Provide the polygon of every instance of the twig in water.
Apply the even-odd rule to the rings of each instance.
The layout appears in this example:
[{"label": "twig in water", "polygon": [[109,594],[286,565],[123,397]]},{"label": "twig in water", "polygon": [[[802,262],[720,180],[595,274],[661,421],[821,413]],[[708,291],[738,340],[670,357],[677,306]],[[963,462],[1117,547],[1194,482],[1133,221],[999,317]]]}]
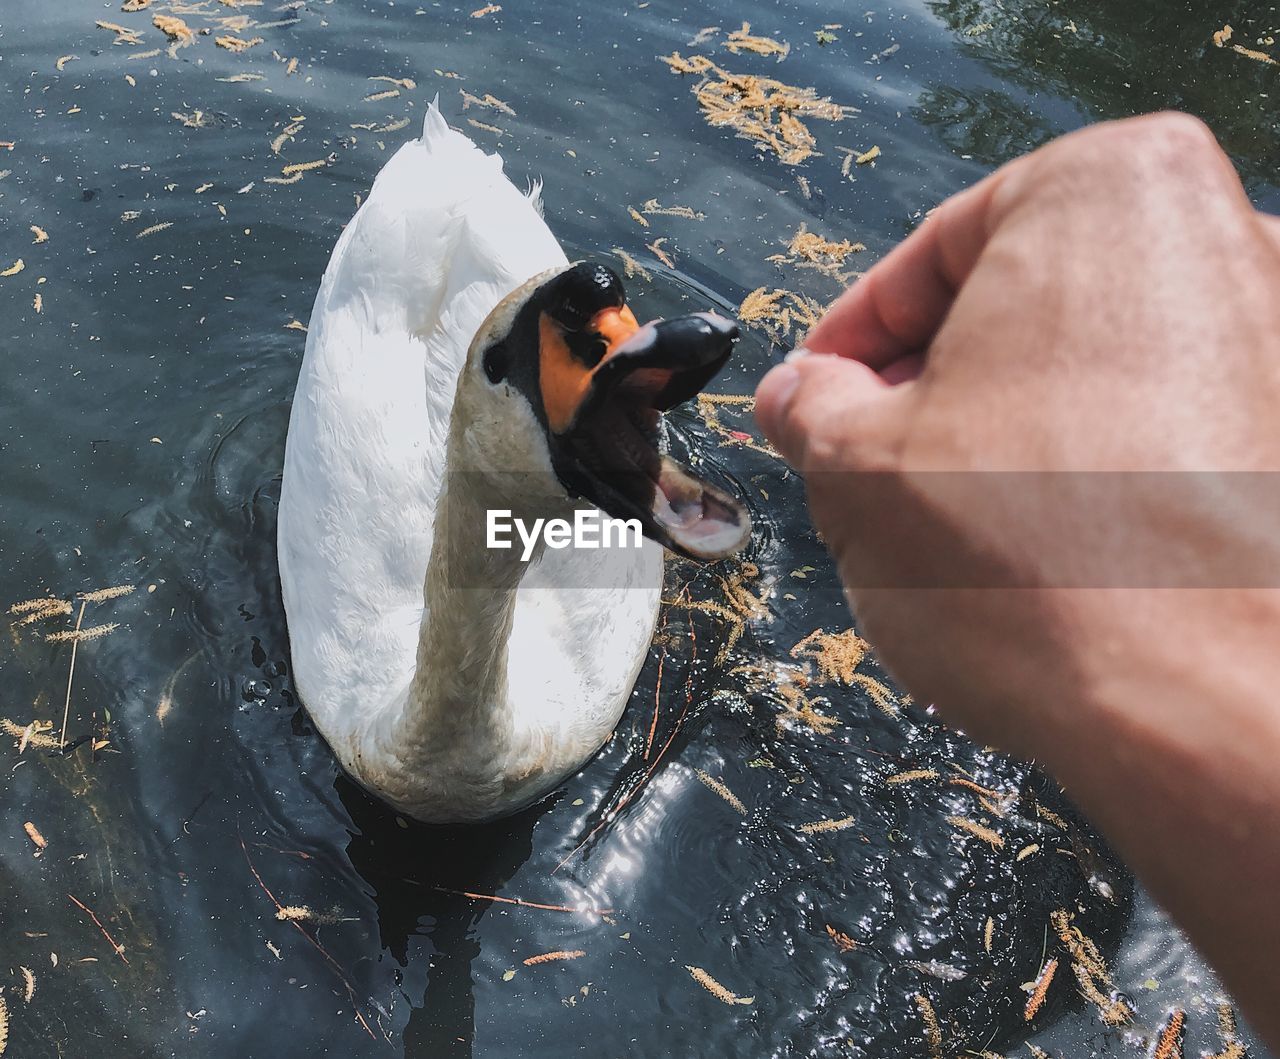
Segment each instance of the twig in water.
[{"label": "twig in water", "polygon": [[95,913],[73,895],[67,894],[69,899],[90,917],[116,953],[126,965],[130,964],[124,954],[124,947],[117,943],[98,918]]},{"label": "twig in water", "polygon": [[[60,748],[65,750],[66,742],[66,737],[73,680],[79,640],[77,637],[72,642],[72,647],[64,709],[64,714],[60,739]],[[76,634],[80,631],[86,607],[88,601],[82,601],[77,618],[75,629]]]},{"label": "twig in water", "polygon": [[[341,967],[322,945],[295,919],[285,920],[300,933],[324,958],[346,989],[356,1015],[357,1020],[368,1035],[376,1040],[376,1036],[360,1009],[355,990],[346,976]],[[245,859],[256,882],[275,906],[278,914],[286,908],[265,884],[253,863],[241,834],[239,839]]]}]

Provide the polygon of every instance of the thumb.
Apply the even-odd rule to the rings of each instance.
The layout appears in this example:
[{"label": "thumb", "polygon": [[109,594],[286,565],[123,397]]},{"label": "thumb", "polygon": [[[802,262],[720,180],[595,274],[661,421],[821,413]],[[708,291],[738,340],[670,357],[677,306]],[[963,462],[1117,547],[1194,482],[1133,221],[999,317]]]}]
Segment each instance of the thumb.
[{"label": "thumb", "polygon": [[764,376],[756,390],[755,417],[768,438],[793,467],[803,472],[832,462],[854,438],[860,413],[879,403],[892,387],[888,381],[863,362],[835,355],[814,354],[799,348]]}]

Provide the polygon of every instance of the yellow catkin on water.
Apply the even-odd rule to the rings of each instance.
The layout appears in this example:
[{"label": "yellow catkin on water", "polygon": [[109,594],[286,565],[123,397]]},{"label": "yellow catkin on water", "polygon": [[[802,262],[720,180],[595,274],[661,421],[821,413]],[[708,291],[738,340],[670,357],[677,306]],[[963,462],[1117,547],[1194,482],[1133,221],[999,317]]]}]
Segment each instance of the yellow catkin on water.
[{"label": "yellow catkin on water", "polygon": [[20,971],[23,977],[24,985],[23,997],[24,1003],[30,1004],[34,996],[36,987],[36,979],[33,971],[29,968],[25,966],[20,966]]},{"label": "yellow catkin on water", "polygon": [[194,38],[194,33],[182,19],[168,15],[156,14],[152,18],[153,25],[163,33],[172,41],[183,44],[189,44]]},{"label": "yellow catkin on water", "polygon": [[113,45],[123,44],[134,45],[141,43],[141,37],[136,31],[127,27],[98,19],[95,24],[99,28],[115,33],[116,35]]},{"label": "yellow catkin on water", "polygon": [[737,314],[740,320],[749,324],[757,324],[777,343],[787,343],[794,334],[806,332],[818,323],[824,312],[823,307],[812,298],[777,287],[771,291],[764,287],[759,287],[748,294],[739,307]]},{"label": "yellow catkin on water", "polygon": [[143,229],[135,235],[135,239],[141,239],[173,227],[174,222],[162,222]]},{"label": "yellow catkin on water", "polygon": [[963,816],[953,815],[946,818],[947,822],[956,828],[976,837],[996,848],[1001,848],[1004,844],[1004,838],[991,829],[975,821]]},{"label": "yellow catkin on water", "polygon": [[87,603],[95,603],[123,597],[131,594],[136,590],[136,586],[125,584],[99,589],[80,594],[78,598]]},{"label": "yellow catkin on water", "polygon": [[790,45],[765,36],[752,35],[750,23],[743,22],[741,28],[730,32],[723,45],[728,50],[735,55],[745,51],[764,56],[777,56],[780,60],[786,57],[790,50]]},{"label": "yellow catkin on water", "polygon": [[42,851],[47,848],[47,841],[32,821],[28,821],[24,823],[23,828],[28,837],[38,850]]},{"label": "yellow catkin on water", "polygon": [[22,258],[18,258],[13,264],[3,270],[0,270],[0,277],[10,277],[18,274],[25,269],[25,262]]},{"label": "yellow catkin on water", "polygon": [[1185,1017],[1185,1011],[1176,1008],[1170,1015],[1157,1040],[1150,1059],[1183,1059],[1182,1034]]},{"label": "yellow catkin on water", "polygon": [[827,933],[840,952],[845,953],[852,951],[858,947],[857,942],[845,933],[838,931],[828,923],[825,927]]},{"label": "yellow catkin on water", "polygon": [[983,934],[983,940],[984,950],[989,954],[991,954],[995,926],[993,917],[989,916],[985,922]]},{"label": "yellow catkin on water", "polygon": [[288,165],[282,168],[281,173],[286,177],[291,175],[304,173],[325,167],[329,164],[327,160],[323,159],[313,161]]},{"label": "yellow catkin on water", "polygon": [[1042,1007],[1058,966],[1058,958],[1051,958],[1043,966],[1034,983],[1025,1005],[1024,1012],[1024,1020],[1029,1021],[1033,1020]]},{"label": "yellow catkin on water", "polygon": [[913,1000],[924,1025],[924,1038],[929,1050],[931,1059],[942,1059],[942,1036],[940,1024],[935,1010],[929,999],[922,994],[915,994]]},{"label": "yellow catkin on water", "polygon": [[799,825],[797,829],[802,833],[811,834],[833,832],[846,829],[854,825],[856,817],[849,816],[838,819],[825,819]]},{"label": "yellow catkin on water", "polygon": [[9,1028],[9,1018],[7,1002],[1,992],[0,994],[0,1057],[4,1054],[7,1048]]},{"label": "yellow catkin on water", "polygon": [[686,964],[686,969],[697,983],[722,1002],[726,1004],[737,1005],[751,1005],[754,1001],[754,997],[740,997],[731,991],[702,968]]},{"label": "yellow catkin on water", "polygon": [[695,769],[695,773],[701,782],[725,801],[737,811],[744,815],[748,812],[745,805],[723,782],[700,769]]},{"label": "yellow catkin on water", "polygon": [[216,37],[214,42],[217,46],[236,53],[241,53],[262,43],[264,38],[258,37],[250,39],[244,39],[230,34]]},{"label": "yellow catkin on water", "polygon": [[885,781],[887,785],[898,785],[927,780],[933,780],[939,778],[939,773],[931,769],[916,769],[898,773],[887,777]]},{"label": "yellow catkin on water", "polygon": [[522,962],[525,966],[532,966],[552,962],[568,961],[577,959],[586,955],[585,950],[557,950],[525,958]]},{"label": "yellow catkin on water", "polygon": [[95,640],[110,634],[120,627],[118,623],[108,623],[76,630],[68,630],[47,634],[45,640],[50,643],[77,642],[83,642]]}]

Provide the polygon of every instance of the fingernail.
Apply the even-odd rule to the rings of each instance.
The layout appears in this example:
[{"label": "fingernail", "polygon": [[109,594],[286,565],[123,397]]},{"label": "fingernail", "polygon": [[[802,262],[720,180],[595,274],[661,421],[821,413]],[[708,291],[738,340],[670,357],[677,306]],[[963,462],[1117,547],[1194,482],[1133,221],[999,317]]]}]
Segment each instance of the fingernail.
[{"label": "fingernail", "polygon": [[803,346],[798,346],[784,356],[784,363],[791,363],[799,360],[812,354],[811,350]]}]

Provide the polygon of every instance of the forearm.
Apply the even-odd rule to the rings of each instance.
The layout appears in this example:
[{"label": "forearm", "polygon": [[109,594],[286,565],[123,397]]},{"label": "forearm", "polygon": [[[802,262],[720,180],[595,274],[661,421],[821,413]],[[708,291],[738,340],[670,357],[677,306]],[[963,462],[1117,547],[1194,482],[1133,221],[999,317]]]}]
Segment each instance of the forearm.
[{"label": "forearm", "polygon": [[1101,649],[1088,684],[1074,704],[1077,724],[1036,750],[1036,756],[1054,774],[1214,964],[1257,1028],[1272,1041],[1280,1040],[1280,978],[1275,955],[1280,949],[1280,915],[1275,904],[1280,881],[1280,655],[1280,599],[1271,594],[1165,591],[1167,612],[1179,618],[1147,628],[1144,643]]}]

